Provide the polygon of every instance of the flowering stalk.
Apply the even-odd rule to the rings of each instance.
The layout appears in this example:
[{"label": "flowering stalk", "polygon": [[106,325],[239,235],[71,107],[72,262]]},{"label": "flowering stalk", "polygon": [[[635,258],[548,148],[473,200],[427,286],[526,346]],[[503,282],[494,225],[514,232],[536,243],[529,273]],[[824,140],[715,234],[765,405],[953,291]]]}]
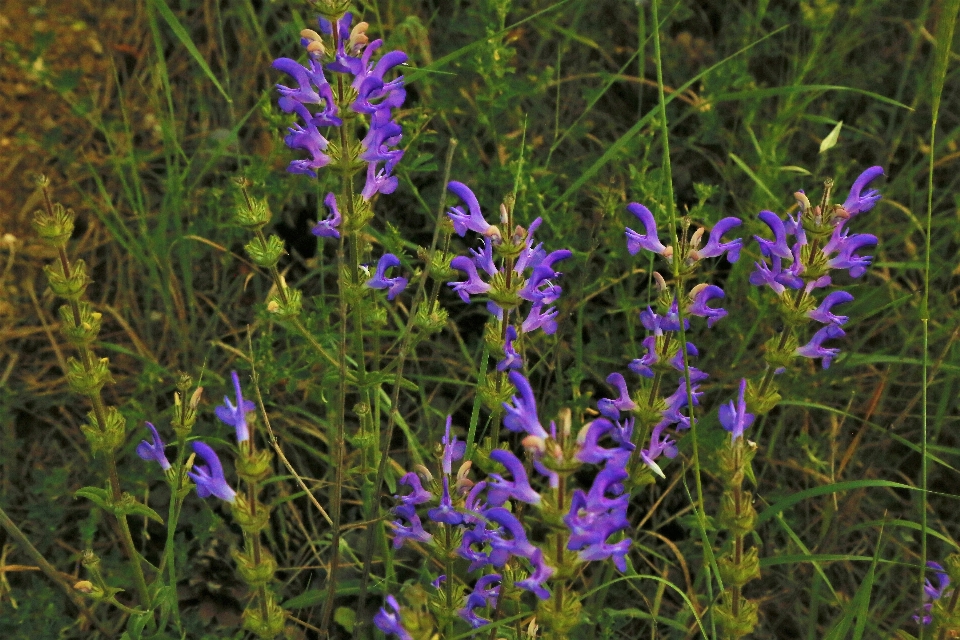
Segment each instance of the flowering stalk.
[{"label": "flowering stalk", "polygon": [[758,621],[758,608],[756,603],[742,597],[742,588],[750,581],[760,577],[757,546],[745,551],[744,537],[753,532],[756,516],[751,493],[743,489],[744,478],[753,478],[751,462],[756,453],[756,444],[746,440],[743,433],[755,421],[755,416],[747,411],[745,396],[747,381],[742,379],[736,404],[732,401],[720,408],[719,417],[722,427],[731,433],[731,439],[716,453],[724,489],[717,521],[718,526],[730,533],[730,548],[717,556],[717,567],[725,590],[722,602],[715,606],[714,615],[725,637],[736,640],[752,632]]},{"label": "flowering stalk", "polygon": [[960,602],[960,589],[950,587],[960,583],[960,554],[952,554],[945,559],[945,566],[931,560],[926,563],[927,568],[933,570],[936,586],[928,577],[924,586],[924,603],[922,609],[912,619],[921,625],[921,637],[925,637],[924,629],[929,627],[930,633],[928,637],[940,640],[960,636],[960,612],[957,607]]},{"label": "flowering stalk", "polygon": [[67,340],[77,348],[81,359],[69,358],[66,379],[74,392],[88,397],[92,406],[88,424],[80,426],[95,455],[103,455],[106,464],[107,490],[88,487],[80,491],[115,517],[120,528],[122,543],[134,573],[140,604],[149,609],[152,604],[140,558],[133,541],[127,518],[128,514],[148,508],[137,503],[130,494],[122,492],[116,467],[116,453],[123,445],[126,433],[126,421],[116,408],[105,404],[101,394],[102,386],[113,381],[109,368],[109,358],[96,358],[92,345],[99,333],[102,317],[82,298],[89,282],[84,261],[79,259],[71,266],[65,249],[74,229],[74,213],[51,199],[48,179],[40,178],[39,182],[45,209],[35,212],[33,225],[43,242],[57,251],[58,262],[44,267],[52,292],[67,300],[68,304],[60,306],[61,330]]}]

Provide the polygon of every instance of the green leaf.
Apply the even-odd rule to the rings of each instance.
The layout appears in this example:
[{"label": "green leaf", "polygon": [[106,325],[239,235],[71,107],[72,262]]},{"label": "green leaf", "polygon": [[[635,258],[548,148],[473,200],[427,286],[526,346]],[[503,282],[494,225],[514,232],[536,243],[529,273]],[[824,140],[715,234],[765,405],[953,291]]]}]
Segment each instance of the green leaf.
[{"label": "green leaf", "polygon": [[356,619],[356,614],[355,610],[345,607],[338,607],[334,614],[334,618],[335,622],[345,628],[349,632],[352,634]]},{"label": "green leaf", "polygon": [[213,84],[224,97],[228,103],[233,103],[232,99],[226,92],[217,79],[208,65],[206,61],[191,39],[190,35],[166,3],[165,0],[152,0],[151,4],[156,7],[160,14],[180,41]]},{"label": "green leaf", "polygon": [[117,508],[117,511],[125,515],[141,516],[149,518],[163,524],[164,522],[160,515],[155,511],[146,505],[138,502],[133,502]]},{"label": "green leaf", "polygon": [[75,499],[81,497],[89,499],[102,509],[113,514],[113,506],[109,494],[106,490],[101,488],[88,486],[77,490],[74,494]]},{"label": "green leaf", "polygon": [[827,136],[823,140],[820,145],[819,153],[823,153],[832,148],[838,143],[839,135],[843,125],[843,121],[841,119],[835,126]]}]

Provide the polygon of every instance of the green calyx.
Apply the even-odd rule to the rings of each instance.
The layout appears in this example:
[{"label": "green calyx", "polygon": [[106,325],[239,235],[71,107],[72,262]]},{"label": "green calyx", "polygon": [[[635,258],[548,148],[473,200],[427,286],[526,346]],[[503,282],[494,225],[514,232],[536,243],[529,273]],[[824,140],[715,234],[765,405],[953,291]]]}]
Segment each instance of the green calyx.
[{"label": "green calyx", "polygon": [[102,314],[95,312],[87,302],[81,301],[77,303],[80,321],[77,325],[72,305],[62,305],[58,310],[61,320],[61,332],[70,343],[78,347],[90,345],[97,337],[101,328]]},{"label": "green calyx", "polygon": [[244,611],[242,616],[244,628],[263,640],[275,638],[284,631],[285,619],[285,614],[283,610],[276,602],[273,595],[269,591],[265,591],[265,601],[266,618],[264,617],[261,605],[256,599],[250,602]]},{"label": "green calyx", "polygon": [[259,234],[244,246],[246,252],[253,262],[260,266],[265,268],[276,267],[280,257],[286,253],[284,249],[283,241],[277,235],[271,235],[266,238]]},{"label": "green calyx", "polygon": [[272,555],[265,549],[261,549],[259,564],[255,559],[252,549],[245,552],[234,550],[232,554],[237,564],[238,570],[244,582],[254,588],[266,585],[273,580],[278,565]]},{"label": "green calyx", "polygon": [[509,401],[515,392],[513,385],[503,380],[499,389],[497,387],[496,376],[488,376],[477,386],[477,392],[481,400],[490,411],[501,411],[503,403]]},{"label": "green calyx", "polygon": [[126,420],[115,407],[107,406],[104,419],[106,425],[99,425],[95,413],[92,411],[87,414],[89,423],[81,426],[81,430],[90,444],[92,450],[95,454],[101,452],[109,454],[118,451],[123,445],[125,440],[126,426]]},{"label": "green calyx", "polygon": [[758,416],[768,413],[778,404],[781,399],[777,385],[772,382],[768,384],[766,389],[762,395],[757,385],[753,381],[749,381],[745,395],[748,411]]},{"label": "green calyx", "polygon": [[[489,299],[506,311],[517,308],[522,302],[519,292],[524,283],[523,279],[510,272],[504,273],[499,272],[492,277],[490,284],[491,287],[487,294]],[[507,282],[507,275],[511,275],[511,280],[509,284]]]},{"label": "green calyx", "polygon": [[424,338],[441,331],[445,328],[448,318],[448,312],[444,308],[427,303],[418,306],[414,319],[414,324],[420,331],[420,337]]},{"label": "green calyx", "polygon": [[[752,504],[752,494],[746,490],[742,492],[738,502],[731,489],[722,494],[720,508],[717,517],[717,524],[726,529],[733,535],[742,536],[754,531],[757,514]],[[736,508],[739,501],[739,510]]]},{"label": "green calyx", "polygon": [[350,0],[309,0],[309,4],[321,15],[334,23],[342,17],[349,8],[351,3]]},{"label": "green calyx", "polygon": [[758,623],[758,604],[739,596],[739,612],[735,617],[732,610],[731,596],[730,591],[725,591],[723,601],[714,608],[714,616],[722,631],[723,637],[729,640],[736,640],[752,633]]},{"label": "green calyx", "polygon": [[261,449],[251,454],[250,452],[243,451],[236,461],[236,471],[238,476],[246,482],[251,483],[256,483],[266,478],[272,470],[271,465],[272,455],[270,451],[266,449]]},{"label": "green calyx", "polygon": [[549,600],[539,600],[537,604],[537,622],[546,630],[543,637],[554,638],[568,638],[570,633],[581,621],[581,614],[582,606],[578,594],[564,587],[560,587],[562,598],[561,609],[557,611],[555,599],[561,594],[554,593]]},{"label": "green calyx", "polygon": [[735,564],[733,550],[717,559],[717,565],[720,578],[725,588],[733,586],[742,587],[752,580],[761,578],[757,547],[752,547],[745,551],[739,564]]},{"label": "green calyx", "polygon": [[242,494],[238,493],[235,497],[232,507],[233,515],[237,522],[244,531],[251,535],[257,535],[267,527],[269,520],[269,511],[267,506],[257,501],[252,505],[244,498]]},{"label": "green calyx", "polygon": [[267,311],[279,320],[290,320],[296,318],[300,314],[302,307],[302,293],[298,290],[284,285],[285,300],[278,292],[271,295],[267,305]]},{"label": "green calyx", "polygon": [[450,263],[455,255],[448,252],[437,250],[430,254],[428,250],[422,247],[418,247],[417,253],[420,260],[429,265],[429,270],[431,277],[438,281],[446,281],[454,279],[457,275],[457,270],[451,268]]},{"label": "green calyx", "polygon": [[764,359],[769,366],[775,369],[782,367],[788,367],[796,357],[794,353],[798,346],[798,341],[791,332],[785,339],[780,336],[774,336],[767,341],[764,346]]},{"label": "green calyx", "polygon": [[265,199],[249,199],[244,197],[241,201],[236,210],[234,218],[235,222],[240,226],[251,231],[257,231],[263,228],[271,219],[272,215]]},{"label": "green calyx", "polygon": [[65,209],[61,204],[57,203],[52,206],[52,214],[39,210],[34,213],[33,225],[35,230],[42,241],[49,246],[56,248],[63,248],[72,235],[74,229],[75,215],[72,210]]},{"label": "green calyx", "polygon": [[44,266],[44,271],[47,275],[49,286],[55,295],[73,301],[78,301],[91,281],[87,276],[85,263],[82,259],[75,262],[69,276],[64,274],[62,263],[58,262]]},{"label": "green calyx", "polygon": [[[352,210],[340,208],[342,219],[341,228],[348,234],[356,233],[363,229],[369,221],[373,218],[374,214],[373,210],[369,202],[359,195],[353,196],[353,203]],[[366,165],[361,162],[361,168]]]},{"label": "green calyx", "polygon": [[108,367],[110,359],[106,358],[94,360],[89,364],[89,368],[75,358],[70,357],[67,362],[68,367],[66,377],[71,390],[81,395],[92,396],[98,394],[105,384],[114,382]]}]

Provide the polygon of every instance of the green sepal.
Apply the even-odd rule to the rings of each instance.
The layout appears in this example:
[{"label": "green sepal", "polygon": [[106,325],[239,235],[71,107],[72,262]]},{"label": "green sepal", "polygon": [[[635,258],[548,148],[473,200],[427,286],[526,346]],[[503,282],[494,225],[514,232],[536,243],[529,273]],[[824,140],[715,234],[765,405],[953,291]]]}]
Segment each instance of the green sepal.
[{"label": "green sepal", "polygon": [[235,518],[240,527],[247,533],[253,535],[257,535],[266,528],[269,522],[269,510],[267,506],[258,501],[255,503],[256,509],[255,515],[250,505],[241,493],[237,493],[232,504],[232,511]]},{"label": "green sepal", "polygon": [[547,600],[538,600],[536,621],[544,628],[544,638],[568,638],[572,630],[580,624],[582,616],[582,607],[579,595],[562,586],[563,592],[563,598],[560,612],[556,610],[556,592]]},{"label": "green sepal", "polygon": [[286,301],[277,293],[272,294],[267,304],[267,311],[280,320],[288,320],[296,318],[300,314],[302,307],[302,295],[299,290],[291,287],[285,286]]},{"label": "green sepal", "polygon": [[240,226],[251,231],[256,231],[262,229],[270,220],[272,216],[267,202],[264,198],[259,200],[255,199],[248,200],[242,197],[237,208],[234,218],[235,222]]},{"label": "green sepal", "polygon": [[85,263],[81,258],[74,262],[69,278],[64,274],[62,264],[57,262],[43,266],[47,276],[50,289],[57,295],[66,299],[76,301],[82,296],[86,288],[91,281],[87,276]]},{"label": "green sepal", "polygon": [[490,285],[490,289],[487,293],[488,298],[506,311],[517,308],[522,302],[519,292],[524,284],[524,280],[515,273],[510,273],[511,281],[508,286],[506,274],[498,272],[491,278]]},{"label": "green sepal", "polygon": [[439,250],[435,250],[431,255],[424,247],[418,247],[417,253],[420,260],[429,265],[430,276],[437,281],[447,281],[452,280],[457,277],[458,271],[450,267],[450,263],[455,256],[453,254]]},{"label": "green sepal", "polygon": [[727,490],[722,494],[720,508],[717,517],[717,524],[728,531],[733,535],[746,535],[754,530],[757,515],[752,503],[752,493],[745,491],[741,492],[740,503],[740,514],[736,514],[736,503],[732,490]]},{"label": "green sepal", "polygon": [[757,546],[754,546],[745,551],[739,565],[734,564],[734,555],[732,550],[716,560],[719,576],[725,588],[733,586],[742,587],[752,580],[761,578]]},{"label": "green sepal", "polygon": [[81,425],[81,430],[87,438],[94,453],[104,452],[108,453],[117,451],[124,444],[126,432],[126,418],[114,407],[106,406],[105,425],[100,425],[93,410],[87,413],[89,424]]},{"label": "green sepal", "polygon": [[745,397],[745,401],[749,412],[757,416],[763,415],[775,408],[781,399],[776,383],[771,382],[762,396],[759,395],[759,388],[752,381],[748,381]]},{"label": "green sepal", "polygon": [[61,320],[61,332],[70,343],[76,346],[86,346],[93,342],[98,335],[101,328],[102,314],[94,311],[88,302],[78,301],[80,323],[77,327],[72,305],[61,305],[58,310]]},{"label": "green sepal", "polygon": [[489,410],[495,412],[501,410],[503,403],[509,401],[516,391],[512,384],[507,381],[502,379],[501,387],[498,391],[496,387],[496,376],[487,376],[484,381],[479,384],[477,388],[477,392],[481,400]]},{"label": "green sepal", "polygon": [[771,368],[776,369],[782,367],[788,367],[797,356],[794,353],[798,346],[797,338],[791,333],[786,339],[781,347],[781,336],[775,335],[766,342],[764,346],[764,360]]},{"label": "green sepal", "polygon": [[54,203],[52,215],[41,210],[35,211],[33,222],[34,228],[40,238],[45,244],[57,248],[63,248],[72,235],[74,228],[75,215],[72,210],[66,209],[59,203]]},{"label": "green sepal", "polygon": [[243,450],[236,460],[235,466],[237,475],[246,482],[251,483],[256,483],[266,478],[272,471],[271,465],[272,455],[268,449],[259,449],[251,455]]},{"label": "green sepal", "polygon": [[351,0],[309,0],[309,2],[318,13],[335,24],[351,6]]},{"label": "green sepal", "polygon": [[72,391],[78,394],[89,396],[97,395],[105,384],[114,382],[109,369],[109,358],[103,358],[94,361],[89,370],[76,358],[70,357],[67,362],[68,366],[66,377]]},{"label": "green sepal", "polygon": [[264,240],[260,236],[256,236],[249,241],[244,247],[247,254],[253,262],[262,267],[267,268],[274,267],[278,264],[280,257],[286,253],[284,247],[283,242],[277,235],[271,235]]},{"label": "green sepal", "polygon": [[[438,333],[444,329],[447,323],[449,315],[446,309],[442,307],[433,305],[429,303],[425,303],[418,306],[414,319],[414,324],[421,332],[418,338],[422,339],[428,337],[433,334]],[[434,307],[432,311],[428,310],[432,306]]]},{"label": "green sepal", "polygon": [[260,564],[255,562],[252,550],[247,553],[234,549],[232,554],[237,564],[238,571],[244,581],[253,588],[268,585],[273,579],[278,565],[268,550],[262,548],[260,552]]},{"label": "green sepal", "polygon": [[[446,584],[441,584],[440,589],[434,589],[432,594],[429,596],[428,605],[430,611],[435,618],[439,629],[444,629],[452,622],[459,620],[456,612],[465,606],[464,588],[463,584],[458,581],[453,584],[451,600],[448,602]],[[452,579],[448,575],[447,580]]]},{"label": "green sepal", "polygon": [[723,601],[714,607],[714,616],[720,628],[724,638],[731,640],[736,640],[752,633],[758,623],[758,604],[740,596],[739,615],[734,617],[732,611],[730,590],[724,592]]},{"label": "green sepal", "polygon": [[266,590],[266,598],[265,607],[267,614],[265,618],[262,614],[260,603],[255,599],[250,602],[242,614],[243,628],[251,632],[258,637],[265,640],[271,640],[281,634],[284,630],[286,615],[283,610],[276,602],[272,594]]}]

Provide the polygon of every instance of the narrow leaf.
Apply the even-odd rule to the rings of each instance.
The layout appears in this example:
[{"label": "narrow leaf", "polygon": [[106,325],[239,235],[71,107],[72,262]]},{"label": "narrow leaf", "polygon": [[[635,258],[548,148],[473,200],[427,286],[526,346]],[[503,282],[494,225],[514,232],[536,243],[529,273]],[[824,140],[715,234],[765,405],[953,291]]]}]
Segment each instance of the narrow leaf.
[{"label": "narrow leaf", "polygon": [[832,148],[837,144],[841,130],[844,122],[841,119],[835,126],[827,136],[823,140],[820,145],[819,153],[823,153]]}]

